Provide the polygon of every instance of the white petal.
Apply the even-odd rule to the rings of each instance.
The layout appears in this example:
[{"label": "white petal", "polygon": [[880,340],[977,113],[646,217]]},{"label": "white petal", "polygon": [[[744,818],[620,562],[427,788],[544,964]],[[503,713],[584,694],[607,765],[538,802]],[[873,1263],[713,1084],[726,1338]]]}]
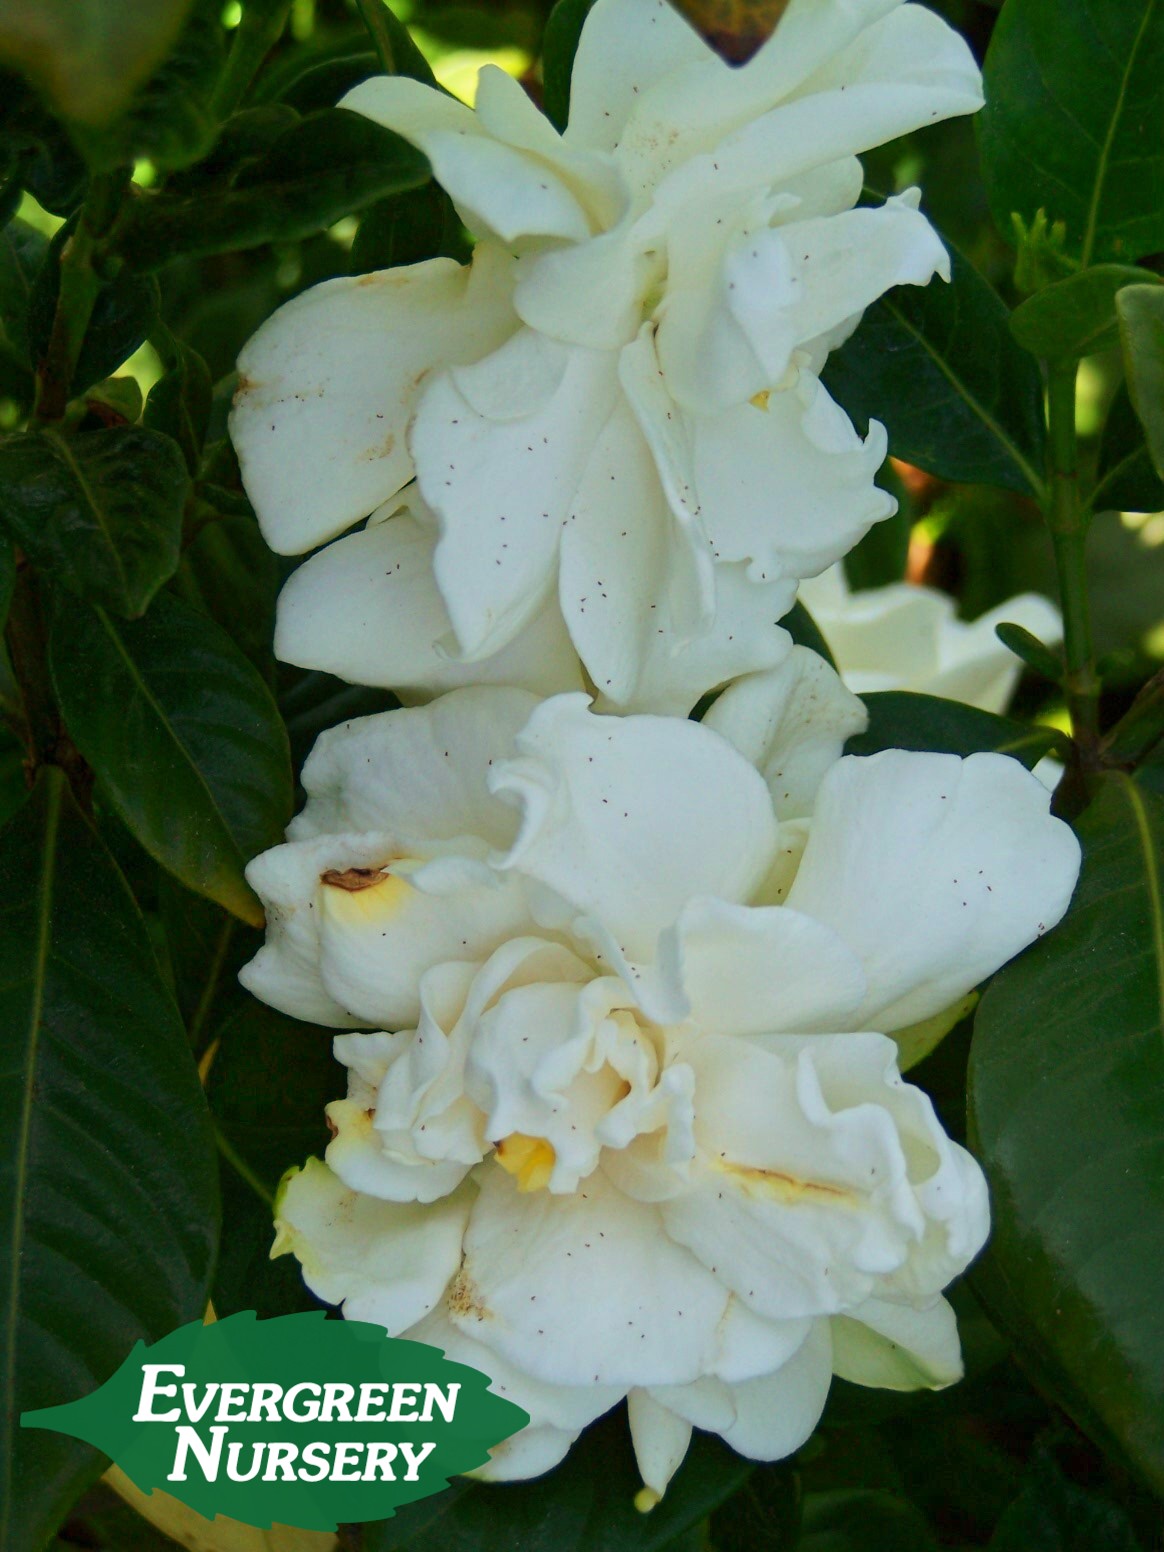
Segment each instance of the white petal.
[{"label": "white petal", "polygon": [[1023,626],[1045,644],[1054,646],[1062,639],[1063,625],[1059,609],[1038,594],[1028,593],[1010,599],[967,625],[956,621],[940,641],[940,670],[924,688],[930,693],[956,699],[995,713],[1005,712],[1022,670],[1021,661],[996,637],[995,626],[1005,622]]},{"label": "white petal", "polygon": [[635,1388],[630,1390],[627,1400],[629,1426],[638,1470],[654,1503],[662,1498],[671,1479],[685,1457],[692,1434],[692,1424],[665,1407],[645,1389]]},{"label": "white petal", "polygon": [[782,820],[810,815],[821,779],[840,756],[846,739],[865,730],[869,719],[862,703],[844,687],[836,672],[818,654],[797,645],[777,669],[738,680],[724,691],[705,715],[703,723],[721,734],[764,774],[778,815]]},{"label": "white petal", "polygon": [[442,524],[435,562],[436,579],[463,652],[479,656],[499,649],[538,612],[554,588],[559,537],[577,487],[613,401],[615,363],[605,353],[558,345],[524,329],[504,348],[472,369],[436,377],[423,395],[410,438],[422,492]]},{"label": "white petal", "polygon": [[231,418],[231,434],[239,457],[243,480],[268,544],[281,553],[300,553],[342,532],[400,490],[414,475],[405,436],[421,376],[434,368],[477,359],[500,346],[517,324],[510,305],[511,261],[496,247],[480,243],[469,268],[445,259],[324,282],[284,305],[252,337],[239,357],[239,385]]},{"label": "white petal", "polygon": [[799,912],[785,907],[747,907],[699,896],[685,907],[675,930],[664,937],[660,953],[661,969],[665,975],[671,968],[689,1003],[691,1020],[702,1029],[718,1034],[748,1036],[759,1034],[835,1029],[861,1002],[867,986],[860,963],[836,933]]},{"label": "white petal", "polygon": [[500,1167],[481,1171],[481,1191],[465,1240],[465,1261],[448,1297],[452,1319],[488,1347],[546,1382],[573,1386],[683,1383],[703,1371],[728,1294],[711,1274],[664,1233],[656,1210],[627,1198],[607,1183],[600,1169],[573,1195],[561,1196],[542,1191],[522,1194]]},{"label": "white petal", "polygon": [[272,1256],[292,1251],[300,1261],[308,1288],[327,1303],[342,1304],[346,1318],[381,1324],[396,1337],[437,1305],[460,1260],[461,1241],[475,1192],[469,1185],[429,1207],[385,1202],[351,1191],[319,1160],[313,1159],[283,1181],[276,1204],[276,1239]]},{"label": "white petal", "polygon": [[1056,923],[1066,909],[1079,871],[1079,845],[1068,826],[1048,814],[1049,794],[1017,761],[995,754],[975,754],[964,760],[951,755],[886,751],[866,759],[844,758],[831,768],[821,785],[807,847],[787,903],[832,927],[862,960],[870,990],[851,1027],[890,1030],[917,1022],[944,1009]]},{"label": "white petal", "polygon": [[510,845],[515,829],[511,808],[489,795],[484,780],[490,767],[513,751],[514,738],[539,702],[525,691],[494,687],[456,689],[424,707],[396,710],[350,720],[320,735],[301,773],[309,801],[288,832],[298,839],[338,829],[386,831],[405,849],[476,835],[495,847]]},{"label": "white petal", "polygon": [[954,601],[943,592],[902,582],[855,592],[849,590],[841,563],[801,584],[800,595],[829,644],[845,684],[859,692],[895,688],[926,691],[940,668],[940,642],[956,626]]},{"label": "white petal", "polygon": [[550,602],[513,641],[493,657],[466,662],[457,655],[450,621],[432,573],[436,534],[406,510],[394,511],[390,502],[375,515],[363,531],[340,539],[310,558],[294,572],[280,593],[274,651],[281,661],[334,674],[351,682],[390,688],[402,696],[429,695],[466,684],[508,684],[543,695],[582,688],[582,674],[557,604]]},{"label": "white petal", "polygon": [[842,1378],[858,1384],[893,1390],[938,1389],[957,1381],[964,1373],[954,1309],[942,1298],[921,1309],[871,1298],[848,1315],[832,1317],[833,1371]]},{"label": "white petal", "polygon": [[664,0],[597,0],[587,15],[574,60],[571,82],[569,123],[564,138],[570,144],[614,151],[628,117],[638,100],[655,83],[687,64],[706,61],[711,52],[691,26]]},{"label": "white petal", "polygon": [[769,795],[760,776],[717,735],[693,722],[656,717],[603,718],[588,712],[584,696],[561,696],[541,704],[517,739],[519,758],[493,766],[489,778],[492,791],[506,796],[522,809],[522,829],[501,867],[514,868],[551,889],[575,912],[604,924],[631,957],[649,955],[659,933],[674,922],[692,893],[708,893],[729,901],[747,899],[768,868],[775,851],[776,831]]}]

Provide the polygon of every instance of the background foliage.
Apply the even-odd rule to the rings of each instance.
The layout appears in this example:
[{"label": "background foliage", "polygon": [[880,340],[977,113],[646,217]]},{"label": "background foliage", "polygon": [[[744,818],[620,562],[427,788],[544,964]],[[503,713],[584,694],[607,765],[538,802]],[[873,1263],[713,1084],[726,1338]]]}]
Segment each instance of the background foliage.
[{"label": "background foliage", "polygon": [[[286,567],[262,545],[224,429],[238,348],[274,307],[320,279],[468,251],[464,231],[418,152],[333,104],[376,69],[402,71],[464,93],[484,56],[517,73],[561,126],[584,1],[398,0],[3,0],[0,24],[0,614],[6,619],[0,705],[0,1547],[154,1552],[172,1542],[95,1481],[104,1462],[84,1445],[15,1426],[21,1410],[92,1390],[140,1336],[153,1340],[205,1308],[282,1313],[313,1307],[291,1260],[267,1261],[271,1191],[286,1166],[323,1146],[322,1107],[338,1083],[326,1037],[246,998],[234,974],[259,943],[261,911],[241,872],[248,857],[277,839],[293,807],[295,774],[320,729],[392,699],[273,662],[273,602]],[[1164,7],[1138,0],[937,0],[985,62],[988,110],[880,149],[866,160],[870,198],[922,181],[928,210],[954,251],[954,283],[890,293],[828,366],[826,382],[862,429],[871,414],[886,423],[903,510],[848,559],[854,585],[921,577],[952,590],[969,619],[1025,587],[1061,595],[1068,626],[1065,655],[1009,630],[1028,667],[1011,721],[909,694],[871,696],[872,726],[857,748],[1008,749],[1030,764],[1054,746],[1068,762],[1056,803],[1085,843],[1084,878],[1064,926],[995,977],[978,1006],[915,1070],[954,1136],[970,1135],[991,1179],[996,1227],[988,1254],[956,1290],[969,1377],[948,1393],[900,1396],[836,1384],[821,1430],[793,1461],[758,1469],[700,1438],[660,1509],[640,1517],[623,1422],[601,1422],[550,1479],[495,1490],[466,1483],[345,1538],[368,1552],[934,1552],[1147,1552],[1162,1545],[1157,1495],[1164,1486],[1164,958],[1160,874],[1164,813],[1164,158]],[[735,58],[764,36],[778,5],[687,7]],[[189,1546],[293,1548],[293,1540],[238,1540],[187,1519],[169,1525]]]}]

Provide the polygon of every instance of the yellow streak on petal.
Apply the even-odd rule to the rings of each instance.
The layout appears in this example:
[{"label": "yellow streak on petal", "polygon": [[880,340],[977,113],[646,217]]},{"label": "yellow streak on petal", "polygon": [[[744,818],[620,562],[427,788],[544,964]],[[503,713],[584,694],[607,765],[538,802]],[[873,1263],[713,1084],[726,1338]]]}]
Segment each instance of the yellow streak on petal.
[{"label": "yellow streak on petal", "polygon": [[516,1179],[518,1190],[527,1194],[547,1186],[556,1161],[555,1149],[546,1139],[515,1132],[498,1142],[495,1151],[497,1162]]},{"label": "yellow streak on petal", "polygon": [[767,410],[770,396],[770,390],[762,390],[753,395],[749,402],[754,406],[762,410]]},{"label": "yellow streak on petal", "polygon": [[721,1157],[712,1159],[713,1167],[731,1178],[733,1182],[750,1196],[763,1197],[790,1205],[797,1205],[808,1201],[826,1202],[836,1205],[856,1205],[858,1197],[855,1192],[839,1186],[800,1179],[781,1171],[737,1164]]}]

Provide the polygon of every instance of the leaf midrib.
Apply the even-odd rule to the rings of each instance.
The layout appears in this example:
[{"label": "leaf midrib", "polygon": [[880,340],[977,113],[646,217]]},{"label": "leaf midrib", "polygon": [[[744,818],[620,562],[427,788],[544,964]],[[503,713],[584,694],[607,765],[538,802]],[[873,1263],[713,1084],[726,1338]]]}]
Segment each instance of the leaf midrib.
[{"label": "leaf midrib", "polygon": [[122,558],[103,509],[95,497],[79,463],[73,455],[66,441],[53,432],[46,432],[60,458],[74,479],[96,520],[96,525],[104,540],[113,561],[123,596],[128,602],[130,598],[129,582]]},{"label": "leaf midrib", "polygon": [[1098,160],[1081,253],[1081,262],[1084,268],[1090,264],[1098,226],[1099,209],[1107,175],[1111,152],[1117,127],[1122,116],[1129,82],[1144,37],[1158,0],[1148,0],[1137,34],[1129,53]]},{"label": "leaf midrib", "polygon": [[[15,1161],[13,1225],[11,1240],[11,1274],[5,1302],[4,1323],[5,1331],[2,1405],[8,1421],[7,1433],[17,1421],[14,1413],[16,1360],[26,1196],[36,1067],[39,1052],[47,966],[51,941],[51,918],[55,878],[56,852],[63,792],[63,778],[53,771],[42,777],[49,785],[40,878],[36,946],[32,970],[32,997],[28,1023],[24,1087],[18,1125]],[[10,1505],[14,1502],[11,1449],[6,1447],[0,1467],[6,1490],[0,1494],[0,1547],[9,1545]]]},{"label": "leaf midrib", "polygon": [[1140,791],[1130,777],[1121,775],[1119,779],[1130,808],[1143,854],[1144,868],[1144,885],[1147,896],[1150,920],[1150,928],[1156,973],[1158,1007],[1161,1031],[1164,1035],[1164,900],[1162,894],[1157,847],[1150,819]]}]

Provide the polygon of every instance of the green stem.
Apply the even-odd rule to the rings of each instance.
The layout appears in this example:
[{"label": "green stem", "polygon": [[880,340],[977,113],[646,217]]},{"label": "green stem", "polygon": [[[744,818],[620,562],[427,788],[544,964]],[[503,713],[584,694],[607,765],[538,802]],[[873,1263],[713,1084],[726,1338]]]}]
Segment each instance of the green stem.
[{"label": "green stem", "polygon": [[226,1136],[217,1121],[214,1121],[214,1130],[216,1145],[221,1155],[240,1177],[254,1192],[269,1210],[274,1210],[274,1198],[272,1194],[238,1152]]},{"label": "green stem", "polygon": [[225,119],[237,109],[257,72],[283,31],[290,8],[290,0],[251,0],[244,5],[242,17],[234,35],[229,54],[211,100],[212,111],[219,120]]},{"label": "green stem", "polygon": [[397,74],[393,40],[384,15],[385,5],[384,0],[355,0],[361,17],[372,39],[385,74]]},{"label": "green stem", "polygon": [[1098,739],[1098,704],[1100,684],[1095,664],[1085,558],[1087,520],[1079,495],[1075,409],[1076,360],[1049,364],[1048,409],[1050,488],[1046,514],[1054,551],[1064,623],[1065,688],[1074,734],[1085,767],[1094,768]]}]

